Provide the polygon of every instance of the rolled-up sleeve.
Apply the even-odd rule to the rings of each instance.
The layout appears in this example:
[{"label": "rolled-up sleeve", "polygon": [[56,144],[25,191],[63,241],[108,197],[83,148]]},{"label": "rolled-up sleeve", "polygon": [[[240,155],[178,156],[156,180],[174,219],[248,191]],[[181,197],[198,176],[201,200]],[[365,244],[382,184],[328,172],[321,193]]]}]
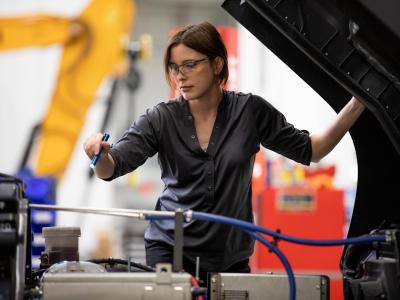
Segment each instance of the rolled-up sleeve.
[{"label": "rolled-up sleeve", "polygon": [[282,155],[288,158],[305,165],[310,165],[312,150],[310,137],[308,131],[304,130],[300,130],[296,128],[291,124],[287,122],[283,114],[261,97],[253,95],[252,100],[253,112],[255,116],[256,127],[258,132],[260,143],[266,148]]}]

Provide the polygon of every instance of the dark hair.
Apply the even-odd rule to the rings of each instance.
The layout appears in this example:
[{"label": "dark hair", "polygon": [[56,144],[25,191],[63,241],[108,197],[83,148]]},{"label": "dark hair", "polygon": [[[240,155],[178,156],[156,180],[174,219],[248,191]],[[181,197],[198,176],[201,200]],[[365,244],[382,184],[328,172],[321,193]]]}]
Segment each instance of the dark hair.
[{"label": "dark hair", "polygon": [[219,33],[215,27],[208,22],[203,22],[196,25],[189,25],[178,31],[171,37],[164,56],[164,65],[165,73],[168,83],[171,84],[171,79],[169,73],[168,66],[170,62],[171,51],[173,47],[182,44],[190,48],[207,56],[211,61],[217,57],[220,57],[223,61],[224,64],[222,69],[218,76],[218,84],[225,84],[227,81],[229,76],[227,56],[227,51],[224,43]]}]

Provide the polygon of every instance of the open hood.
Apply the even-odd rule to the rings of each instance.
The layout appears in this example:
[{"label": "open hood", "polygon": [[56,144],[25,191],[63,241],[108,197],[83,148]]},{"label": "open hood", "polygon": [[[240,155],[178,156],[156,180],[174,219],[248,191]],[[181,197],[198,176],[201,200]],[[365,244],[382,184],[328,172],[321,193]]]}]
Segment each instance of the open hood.
[{"label": "open hood", "polygon": [[400,223],[400,198],[397,187],[400,181],[400,21],[398,15],[400,4],[398,0],[377,1],[373,0],[244,0],[226,0],[221,6],[315,90],[337,113],[355,94],[368,108],[350,131],[356,151],[358,164],[358,182],[356,200],[348,236],[356,236],[368,233],[373,229]]}]

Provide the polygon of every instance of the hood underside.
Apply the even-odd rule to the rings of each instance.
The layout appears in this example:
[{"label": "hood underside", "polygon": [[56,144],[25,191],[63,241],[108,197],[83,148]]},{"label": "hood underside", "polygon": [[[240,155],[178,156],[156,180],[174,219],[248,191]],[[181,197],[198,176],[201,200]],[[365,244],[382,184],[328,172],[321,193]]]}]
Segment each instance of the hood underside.
[{"label": "hood underside", "polygon": [[357,155],[358,169],[358,180],[356,200],[348,236],[356,236],[368,233],[373,229],[400,223],[400,202],[397,187],[399,180],[400,160],[400,20],[395,13],[400,11],[400,2],[396,0],[377,1],[369,0],[301,0],[226,0],[221,6],[305,81],[337,112],[348,102],[353,94],[366,105],[367,109],[350,131]]}]

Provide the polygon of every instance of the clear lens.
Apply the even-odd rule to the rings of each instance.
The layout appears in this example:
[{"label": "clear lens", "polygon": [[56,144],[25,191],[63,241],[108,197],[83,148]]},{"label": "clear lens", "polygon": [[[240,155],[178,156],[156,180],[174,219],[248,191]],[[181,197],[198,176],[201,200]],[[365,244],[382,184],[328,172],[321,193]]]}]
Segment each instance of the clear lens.
[{"label": "clear lens", "polygon": [[169,72],[174,76],[177,76],[179,73],[180,71],[182,74],[186,74],[189,73],[194,70],[199,63],[208,59],[209,58],[204,58],[198,60],[188,61],[180,65],[174,64],[170,64],[168,68],[169,68]]}]

